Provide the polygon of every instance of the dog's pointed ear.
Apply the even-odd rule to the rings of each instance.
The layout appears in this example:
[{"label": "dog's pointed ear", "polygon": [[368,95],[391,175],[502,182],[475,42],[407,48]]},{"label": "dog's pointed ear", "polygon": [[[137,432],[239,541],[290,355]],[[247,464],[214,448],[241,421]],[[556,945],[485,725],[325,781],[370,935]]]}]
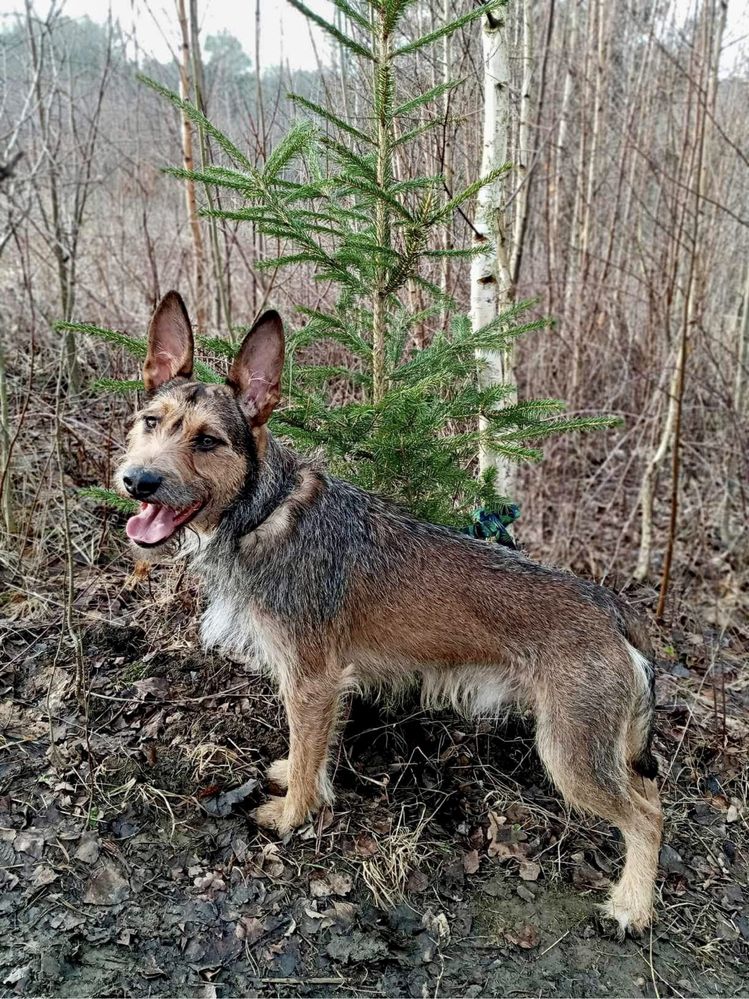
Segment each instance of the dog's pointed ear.
[{"label": "dog's pointed ear", "polygon": [[285,352],[283,325],[279,315],[274,309],[264,313],[246,336],[231,366],[227,380],[249,421],[251,426],[262,426],[267,422],[280,397],[280,388]]},{"label": "dog's pointed ear", "polygon": [[194,346],[192,330],[186,307],[180,295],[175,291],[169,291],[159,302],[150,321],[148,331],[148,347],[143,374],[146,391],[153,392],[170,380],[179,376],[188,378],[192,376]]}]

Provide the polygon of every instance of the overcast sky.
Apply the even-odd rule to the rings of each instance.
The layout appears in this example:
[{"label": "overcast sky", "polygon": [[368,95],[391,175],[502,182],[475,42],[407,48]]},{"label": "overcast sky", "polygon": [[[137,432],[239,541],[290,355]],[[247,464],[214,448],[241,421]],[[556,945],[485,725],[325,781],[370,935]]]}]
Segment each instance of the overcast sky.
[{"label": "overcast sky", "polygon": [[[178,32],[174,0],[63,0],[63,11],[71,16],[87,15],[96,21],[105,21],[109,8],[127,35],[136,34],[140,51],[164,61],[175,53]],[[330,50],[324,33],[316,29],[311,30],[305,18],[283,0],[261,0],[261,38],[260,61],[263,67],[287,62],[293,68],[316,68],[318,55],[323,62],[328,62]],[[255,61],[255,0],[199,0],[202,38],[226,29],[240,40],[249,55]],[[729,0],[722,66],[723,73],[733,70],[746,50],[749,27],[749,3],[745,0]],[[0,25],[18,16],[24,6],[24,0],[0,0]],[[697,0],[671,0],[678,20],[683,20],[694,11]],[[332,20],[332,3],[328,0],[306,0],[308,6]],[[32,0],[34,8],[43,17],[49,9],[51,0]]]},{"label": "overcast sky", "polygon": [[[97,21],[105,21],[109,8],[127,35],[137,34],[137,42],[141,52],[165,61],[175,52],[178,32],[174,0],[64,0],[63,12],[72,17],[87,15]],[[323,33],[316,29],[311,35],[306,19],[283,0],[261,0],[261,65],[272,65],[284,61],[294,68],[316,68],[315,48],[322,61],[328,61],[329,49]],[[199,0],[202,38],[226,29],[240,40],[248,54],[255,60],[255,0]],[[0,25],[15,17],[24,9],[24,0],[0,0]],[[308,7],[330,18],[332,6],[329,0],[307,0]],[[38,15],[45,16],[49,9],[51,0],[31,0]]]}]

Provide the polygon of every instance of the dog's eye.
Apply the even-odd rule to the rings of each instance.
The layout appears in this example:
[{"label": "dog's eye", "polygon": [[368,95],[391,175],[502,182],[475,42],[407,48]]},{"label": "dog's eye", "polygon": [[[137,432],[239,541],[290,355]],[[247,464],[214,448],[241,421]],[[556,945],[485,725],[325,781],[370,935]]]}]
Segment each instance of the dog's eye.
[{"label": "dog's eye", "polygon": [[217,438],[202,433],[195,438],[195,446],[198,450],[205,451],[211,451],[221,443]]},{"label": "dog's eye", "polygon": [[144,424],[147,429],[154,429],[158,425],[159,421],[158,417],[152,416],[144,416]]}]

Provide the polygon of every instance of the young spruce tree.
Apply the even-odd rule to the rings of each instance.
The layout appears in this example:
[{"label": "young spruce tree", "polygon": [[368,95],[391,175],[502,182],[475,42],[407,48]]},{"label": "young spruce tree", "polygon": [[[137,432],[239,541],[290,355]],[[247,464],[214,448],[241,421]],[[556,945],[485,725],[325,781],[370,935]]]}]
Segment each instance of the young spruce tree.
[{"label": "young spruce tree", "polygon": [[[142,81],[169,100],[224,152],[224,164],[193,171],[168,167],[168,173],[230,192],[235,200],[231,208],[203,208],[203,214],[247,223],[279,243],[281,254],[255,263],[264,269],[303,264],[317,280],[334,288],[327,308],[300,307],[301,328],[287,315],[287,366],[284,379],[285,404],[274,416],[274,430],[303,451],[322,451],[335,474],[394,498],[426,520],[464,526],[477,505],[494,511],[509,498],[495,495],[491,475],[477,478],[476,461],[480,443],[516,461],[540,459],[539,443],[550,435],[611,425],[606,417],[568,417],[559,400],[524,400],[499,408],[507,387],[480,388],[475,354],[503,350],[513,339],[547,324],[524,318],[529,303],[518,303],[480,329],[472,329],[467,315],[455,314],[448,329],[435,329],[426,347],[415,349],[415,334],[437,325],[440,316],[456,308],[429,277],[439,257],[469,258],[476,249],[440,249],[438,236],[459,208],[508,168],[508,164],[449,197],[442,176],[400,176],[395,163],[414,160],[395,155],[432,128],[442,126],[440,98],[461,81],[443,83],[419,94],[402,92],[401,62],[486,14],[487,5],[477,5],[440,28],[414,40],[404,30],[419,0],[333,0],[346,30],[327,21],[298,0],[288,1],[363,64],[370,81],[366,110],[353,122],[299,95],[291,95],[300,118],[263,164],[253,163],[191,103],[146,77]],[[197,367],[198,377],[214,380],[235,349],[227,339],[197,339],[214,364]],[[124,346],[142,356],[145,342],[92,326],[60,324],[61,329],[86,333]],[[418,285],[425,307],[412,313],[405,291]],[[334,346],[340,363],[320,363],[312,358],[332,354],[318,345]],[[107,382],[105,388],[130,390],[139,384]]]}]

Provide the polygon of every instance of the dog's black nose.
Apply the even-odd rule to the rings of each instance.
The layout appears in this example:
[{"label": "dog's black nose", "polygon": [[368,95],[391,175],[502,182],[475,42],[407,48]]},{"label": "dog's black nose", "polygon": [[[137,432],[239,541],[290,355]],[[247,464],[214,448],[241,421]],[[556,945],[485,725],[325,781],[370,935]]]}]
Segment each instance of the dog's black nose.
[{"label": "dog's black nose", "polygon": [[137,469],[130,469],[127,473],[123,475],[123,483],[128,493],[135,499],[144,500],[153,494],[159,487],[163,481],[163,477],[154,472],[145,469],[139,468]]}]

